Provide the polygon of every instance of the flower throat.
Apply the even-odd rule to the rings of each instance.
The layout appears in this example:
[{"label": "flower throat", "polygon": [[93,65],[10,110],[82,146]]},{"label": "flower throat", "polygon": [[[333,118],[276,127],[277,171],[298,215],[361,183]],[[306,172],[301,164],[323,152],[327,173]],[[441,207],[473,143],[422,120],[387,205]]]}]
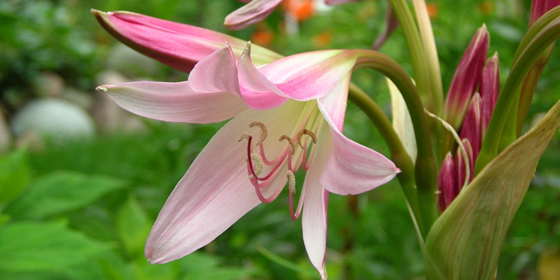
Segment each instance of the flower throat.
[{"label": "flower throat", "polygon": [[[295,174],[300,168],[306,172],[311,166],[316,148],[318,131],[322,129],[325,122],[318,111],[315,102],[307,102],[298,122],[294,129],[289,135],[283,133],[279,138],[277,143],[267,143],[270,145],[282,145],[281,150],[276,157],[270,160],[266,155],[264,142],[268,136],[268,129],[266,124],[260,121],[254,121],[248,125],[250,128],[257,127],[261,129],[261,134],[255,144],[255,136],[244,132],[238,141],[247,140],[247,153],[246,160],[248,176],[252,184],[259,199],[264,203],[270,203],[276,199],[283,187],[276,188],[272,194],[267,198],[263,193],[263,189],[271,184],[279,174],[284,173],[287,179],[289,194],[290,215],[292,220],[296,220],[300,215],[302,206],[302,199],[306,192],[302,189],[298,202],[297,209],[294,210],[294,196],[296,193],[296,179]],[[258,149],[258,152],[253,151],[254,147]]]}]

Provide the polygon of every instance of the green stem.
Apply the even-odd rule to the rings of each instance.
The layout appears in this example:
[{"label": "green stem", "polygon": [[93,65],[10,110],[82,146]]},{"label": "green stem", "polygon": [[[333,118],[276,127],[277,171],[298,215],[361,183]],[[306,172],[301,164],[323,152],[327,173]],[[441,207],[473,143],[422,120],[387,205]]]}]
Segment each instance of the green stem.
[{"label": "green stem", "polygon": [[379,106],[360,88],[352,83],[349,90],[349,100],[358,106],[369,118],[376,127],[388,145],[392,160],[401,170],[397,177],[399,181],[412,212],[414,220],[418,225],[419,230],[425,239],[427,232],[423,229],[422,222],[416,189],[414,174],[414,166],[412,161],[405,149],[400,139],[396,133],[390,121]]},{"label": "green stem", "polygon": [[437,218],[438,214],[436,206],[437,190],[437,168],[430,137],[427,118],[424,111],[424,107],[417,92],[412,80],[400,65],[389,57],[379,52],[366,50],[355,50],[359,58],[356,64],[358,68],[362,68],[367,67],[378,71],[386,76],[394,83],[401,93],[409,111],[411,117],[416,139],[418,153],[415,165],[415,176],[417,188],[419,205],[421,212],[424,230],[428,232],[431,226]]},{"label": "green stem", "polygon": [[[560,7],[556,7],[548,12],[535,23],[530,29],[520,44],[510,73],[505,82],[502,88],[489,124],[485,138],[477,161],[475,170],[477,174],[493,159],[501,152],[500,148],[512,142],[510,135],[516,135],[517,125],[517,116],[518,104],[514,103],[519,100],[519,94],[525,78],[534,63],[537,59],[560,35]],[[508,135],[508,139],[502,139],[502,135]],[[507,122],[513,122],[513,124],[506,125]],[[514,109],[516,112],[509,112]]]},{"label": "green stem", "polygon": [[[413,68],[416,87],[412,86],[415,90],[405,93],[393,79],[393,81],[402,93],[412,118],[416,136],[417,138],[422,133],[421,139],[416,138],[418,144],[422,143],[422,146],[418,145],[418,157],[415,167],[419,201],[422,213],[425,230],[429,231],[430,227],[437,218],[438,214],[436,206],[437,176],[437,167],[429,134],[430,130],[424,112],[424,106],[420,98],[425,102],[426,106],[430,111],[434,111],[438,102],[443,103],[443,98],[435,97],[438,94],[433,92],[434,87],[433,82],[430,78],[431,72],[428,58],[428,54],[423,41],[410,10],[405,0],[389,0],[394,9],[396,15],[402,28],[411,60]],[[405,89],[409,85],[401,84]],[[404,83],[412,83],[410,79]],[[425,41],[430,41],[425,37]],[[420,133],[420,129],[425,130]]]},{"label": "green stem", "polygon": [[432,28],[427,9],[426,4],[424,0],[413,0],[412,2],[414,7],[424,51],[424,54],[426,58],[427,66],[430,72],[428,78],[430,82],[435,114],[441,116],[443,109],[443,90],[438,55]]},{"label": "green stem", "polygon": [[427,108],[431,111],[433,111],[435,106],[433,95],[431,91],[428,63],[425,50],[417,27],[414,21],[414,18],[405,0],[389,0],[392,6],[402,28],[407,45],[408,50],[411,57],[411,61],[418,90],[422,99],[426,104]]},{"label": "green stem", "polygon": [[519,137],[528,114],[529,108],[539,80],[543,70],[549,59],[551,55],[554,48],[555,44],[551,44],[545,51],[537,60],[533,65],[530,70],[526,77],[522,87],[520,95],[520,99],[518,108],[519,111],[517,117],[517,136]]},{"label": "green stem", "polygon": [[[426,66],[429,72],[427,72],[430,86],[431,95],[433,102],[433,113],[438,116],[443,116],[443,105],[444,99],[440,68],[437,50],[434,37],[433,30],[426,5],[425,0],[412,0],[423,47]],[[437,139],[434,145],[434,151],[440,151],[437,155],[439,156],[438,167],[446,152],[447,152],[443,141],[448,134],[444,130],[442,135],[441,125],[431,125],[432,136]]]}]

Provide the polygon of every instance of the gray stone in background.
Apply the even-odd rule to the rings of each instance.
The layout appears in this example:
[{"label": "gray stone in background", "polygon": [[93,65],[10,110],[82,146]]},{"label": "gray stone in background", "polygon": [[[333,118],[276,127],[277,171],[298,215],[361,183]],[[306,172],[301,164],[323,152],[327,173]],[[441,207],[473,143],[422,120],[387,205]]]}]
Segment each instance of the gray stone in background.
[{"label": "gray stone in background", "polygon": [[62,77],[56,73],[50,72],[42,72],[37,76],[36,76],[33,82],[33,91],[37,96],[41,98],[56,97],[60,97],[65,87],[65,83]]},{"label": "gray stone in background", "polygon": [[156,74],[158,70],[158,62],[133,50],[122,44],[117,44],[111,51],[107,60],[107,66],[108,68],[119,72],[128,77],[141,77],[146,76],[150,77]]},{"label": "gray stone in background", "polygon": [[72,103],[61,99],[53,98],[46,98],[44,99],[37,99],[30,102],[17,112],[10,123],[11,130],[16,138],[24,137],[31,134],[43,137],[48,137],[62,141],[80,138],[92,138],[95,134],[95,126],[93,121],[86,111]]},{"label": "gray stone in background", "polygon": [[[145,131],[146,127],[141,118],[121,108],[104,92],[96,92],[91,112],[93,118],[100,132],[103,133],[134,132]],[[113,70],[106,70],[98,75],[97,80],[97,84],[102,85],[109,84],[114,85],[128,82],[130,81],[118,72]]]}]

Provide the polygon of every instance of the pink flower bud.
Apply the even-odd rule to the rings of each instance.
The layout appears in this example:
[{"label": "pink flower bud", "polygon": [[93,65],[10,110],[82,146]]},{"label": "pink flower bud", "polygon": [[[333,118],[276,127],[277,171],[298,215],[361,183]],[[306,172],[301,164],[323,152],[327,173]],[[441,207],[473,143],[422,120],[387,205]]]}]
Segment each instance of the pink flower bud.
[{"label": "pink flower bud", "polygon": [[482,141],[482,132],[483,128],[482,123],[482,115],[483,101],[480,95],[477,92],[473,97],[470,103],[468,111],[467,111],[460,135],[461,139],[466,139],[469,141],[472,148],[473,161],[476,161],[479,152],[481,147]]},{"label": "pink flower bud", "polygon": [[[224,34],[193,26],[164,20],[130,12],[103,12],[92,9],[92,13],[103,27],[118,40],[135,50],[180,71],[190,72],[196,63],[228,44],[237,56],[241,55],[247,44],[246,41]],[[253,44],[253,62],[258,65],[267,64],[283,57],[278,54]]]},{"label": "pink flower bud", "polygon": [[446,156],[443,162],[438,178],[439,193],[438,202],[441,212],[443,212],[458,194],[457,191],[458,187],[457,186],[455,164],[451,151]]},{"label": "pink flower bud", "polygon": [[[466,181],[467,175],[465,161],[463,154],[458,147],[456,155],[456,168],[457,174],[456,172],[457,186],[457,196],[465,184],[465,179]],[[473,150],[471,145],[468,139],[463,139],[462,142],[465,148],[468,159],[469,175],[467,183],[473,180],[474,176],[474,169]]]},{"label": "pink flower bud", "polygon": [[532,1],[531,10],[530,21],[530,25],[534,24],[539,18],[551,9],[555,7],[560,5],[560,0],[534,0]]},{"label": "pink flower bud", "polygon": [[489,42],[489,35],[484,24],[475,34],[459,64],[455,73],[450,87],[445,106],[444,119],[452,125],[457,130],[463,121],[468,105],[480,82],[484,65],[486,59]]},{"label": "pink flower bud", "polygon": [[490,57],[487,61],[485,67],[484,67],[479,91],[482,98],[482,132],[483,138],[486,133],[487,128],[499,94],[499,62],[497,53]]},{"label": "pink flower bud", "polygon": [[388,5],[388,7],[386,13],[386,20],[385,18],[386,26],[384,32],[376,38],[372,47],[373,50],[378,50],[385,43],[392,33],[396,30],[399,25],[399,22],[397,17],[392,6],[393,5]]}]

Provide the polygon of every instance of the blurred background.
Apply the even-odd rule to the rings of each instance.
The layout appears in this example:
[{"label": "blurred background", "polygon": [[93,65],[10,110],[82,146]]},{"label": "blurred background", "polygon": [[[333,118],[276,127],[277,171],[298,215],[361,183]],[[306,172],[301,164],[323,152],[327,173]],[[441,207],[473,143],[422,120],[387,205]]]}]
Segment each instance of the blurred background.
[{"label": "blurred background", "polygon": [[[208,246],[182,259],[163,265],[150,265],[143,256],[143,246],[151,226],[168,195],[199,152],[222,124],[202,125],[164,123],[136,117],[119,108],[104,95],[94,90],[97,85],[137,80],[184,81],[187,75],[138,54],[119,43],[100,27],[89,11],[93,8],[105,11],[126,10],[223,32],[267,47],[285,55],[325,48],[370,48],[374,40],[385,28],[386,1],[365,1],[328,8],[317,1],[291,1],[278,8],[266,21],[244,30],[232,32],[222,26],[224,17],[244,3],[233,0],[89,0],[1,0],[0,5],[0,257],[0,279],[28,280],[113,279],[125,280],[250,279],[319,279],[308,259],[302,241],[300,221],[291,222],[286,194],[269,205],[258,206]],[[330,279],[423,279],[423,261],[400,188],[395,181],[358,197],[330,195],[327,267]],[[540,162],[537,173],[505,241],[498,271],[498,279],[559,279],[560,255],[560,138],[557,134]],[[455,68],[475,31],[485,22],[491,35],[490,53],[499,52],[502,82],[506,76],[517,45],[527,28],[530,0],[479,0],[431,1],[427,0],[441,61],[444,89],[448,88]],[[560,56],[556,50],[545,69],[531,108],[529,121],[537,119],[560,98]],[[344,134],[355,140],[388,155],[386,147],[375,129],[353,104],[349,104]],[[358,70],[352,80],[367,91],[390,115],[388,91],[383,76],[372,71]],[[407,70],[411,69],[402,32],[398,29],[380,50],[395,59]],[[286,21],[288,13],[293,20]]]}]

